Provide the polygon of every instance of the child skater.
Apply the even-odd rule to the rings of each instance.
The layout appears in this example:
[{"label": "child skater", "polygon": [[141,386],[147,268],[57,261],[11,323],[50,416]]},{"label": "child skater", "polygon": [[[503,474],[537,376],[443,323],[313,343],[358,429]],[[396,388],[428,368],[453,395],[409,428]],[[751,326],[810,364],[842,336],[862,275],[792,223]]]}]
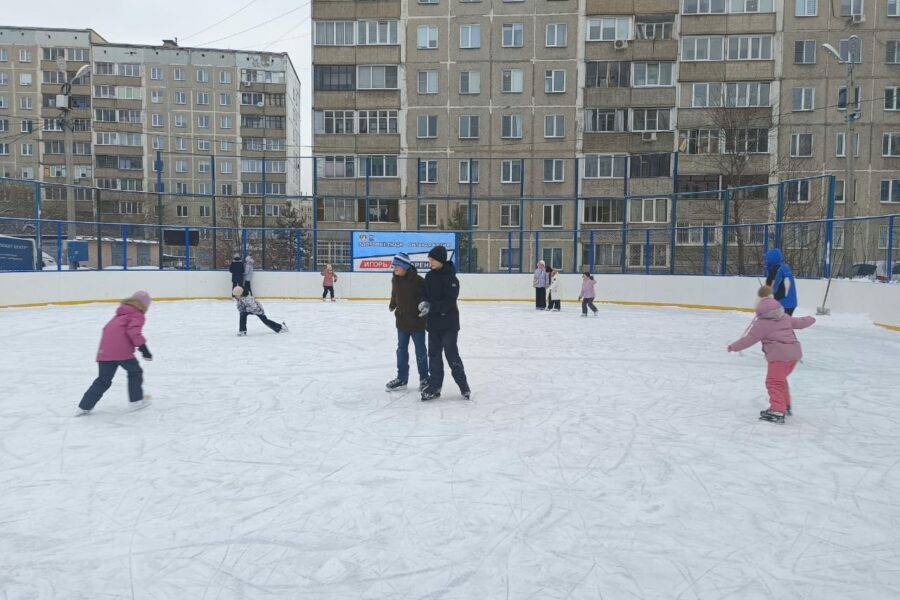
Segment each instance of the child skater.
[{"label": "child skater", "polygon": [[582,302],[582,317],[587,317],[587,311],[589,307],[595,317],[598,315],[598,310],[594,304],[596,282],[593,277],[589,272],[585,271],[583,274],[582,288],[578,299]]},{"label": "child skater", "polygon": [[122,367],[128,374],[128,392],[131,410],[143,409],[151,403],[150,396],[145,396],[142,389],[143,371],[134,355],[135,347],[139,350],[145,360],[150,361],[152,357],[142,333],[142,328],[145,322],[145,314],[152,300],[146,291],[138,291],[120,304],[113,318],[104,327],[96,359],[98,364],[99,374],[79,403],[75,416],[89,415],[97,403],[110,386],[118,367]]},{"label": "child skater", "polygon": [[394,256],[392,263],[393,271],[391,296],[389,308],[395,314],[398,341],[397,350],[397,377],[386,384],[387,391],[406,390],[409,376],[409,340],[413,340],[416,361],[419,378],[419,392],[424,391],[428,383],[428,358],[425,335],[425,318],[419,315],[418,305],[422,300],[423,279],[419,274],[406,253],[400,252]]},{"label": "child skater", "polygon": [[280,324],[271,320],[266,317],[262,305],[246,290],[237,285],[232,291],[232,295],[236,301],[236,306],[239,312],[239,329],[238,336],[247,336],[246,326],[248,313],[258,316],[262,322],[276,333],[287,333],[288,329],[285,323]]},{"label": "child skater", "polygon": [[426,274],[423,293],[423,301],[419,304],[420,316],[427,316],[426,327],[428,335],[429,381],[427,387],[422,391],[421,400],[428,401],[440,397],[444,374],[443,359],[442,354],[446,356],[453,378],[465,399],[470,399],[470,392],[462,360],[459,355],[457,343],[460,326],[459,312],[457,303],[460,287],[453,262],[448,260],[448,251],[443,245],[437,245],[428,254],[431,270]]},{"label": "child skater", "polygon": [[548,306],[547,310],[552,310],[558,312],[561,310],[561,302],[559,298],[559,290],[560,286],[559,275],[559,270],[553,269],[550,274],[550,282],[548,290],[549,293],[548,298]]},{"label": "child skater", "polygon": [[323,278],[323,289],[322,302],[326,301],[326,297],[330,292],[331,301],[335,302],[334,291],[334,285],[338,278],[337,274],[333,271],[332,265],[328,264],[321,274]]},{"label": "child skater", "polygon": [[783,306],[772,297],[772,288],[763,285],[758,292],[759,299],[756,309],[756,317],[752,322],[744,336],[728,345],[727,350],[732,353],[748,348],[761,341],[764,354],[768,363],[766,385],[770,401],[770,407],[760,412],[760,419],[776,423],[785,423],[785,413],[791,414],[791,398],[787,379],[802,356],[801,344],[792,330],[806,328],[817,322],[813,316],[799,317],[788,316]]},{"label": "child skater", "polygon": [[244,263],[241,259],[241,255],[238,251],[233,254],[233,259],[229,267],[229,270],[231,274],[231,278],[232,286],[243,286],[245,279],[245,267]]}]

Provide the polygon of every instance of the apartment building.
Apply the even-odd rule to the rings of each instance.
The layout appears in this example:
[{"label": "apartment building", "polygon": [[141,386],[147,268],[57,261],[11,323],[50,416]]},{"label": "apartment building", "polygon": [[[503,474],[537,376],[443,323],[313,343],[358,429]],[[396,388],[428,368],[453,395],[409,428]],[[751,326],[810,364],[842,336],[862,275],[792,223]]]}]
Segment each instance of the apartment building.
[{"label": "apartment building", "polygon": [[[92,30],[77,30],[0,27],[0,176],[46,181],[43,191],[43,214],[50,218],[66,218],[65,189],[55,185],[69,182],[99,188],[99,193],[76,189],[76,219],[85,220],[153,222],[160,218],[156,196],[147,193],[161,191],[178,195],[164,197],[163,222],[228,226],[261,224],[263,197],[267,200],[266,215],[274,219],[287,204],[285,197],[300,194],[300,83],[288,54],[180,47],[172,40],[156,46],[111,43]],[[71,82],[67,122],[56,102],[62,86],[87,64],[92,70]],[[72,128],[72,149],[66,148],[66,123]],[[66,174],[66,153],[70,152],[74,174]]]},{"label": "apartment building", "polygon": [[[621,0],[523,0],[383,0],[377,1],[317,0],[313,3],[314,125],[319,226],[339,228],[466,228],[471,214],[477,268],[528,268],[539,257],[570,271],[590,262],[602,270],[644,268],[648,261],[655,270],[671,267],[671,236],[654,233],[648,244],[646,228],[697,225],[676,235],[677,260],[696,260],[704,225],[721,224],[724,198],[714,191],[724,187],[761,185],[784,178],[826,173],[839,175],[838,200],[842,200],[844,111],[838,108],[847,69],[819,47],[827,41],[846,53],[851,34],[862,40],[856,70],[861,116],[855,126],[861,150],[857,171],[857,215],[895,212],[900,195],[898,99],[900,16],[897,0]],[[772,188],[755,188],[729,194],[730,222],[752,223],[772,219],[780,202],[788,219],[824,215],[827,191],[823,181],[792,185],[780,198]],[[754,250],[765,242],[762,228],[745,228],[728,234]],[[339,264],[346,252],[338,239],[325,242],[319,253]],[[673,205],[670,194],[691,193]],[[642,196],[623,203],[624,195]]]}]

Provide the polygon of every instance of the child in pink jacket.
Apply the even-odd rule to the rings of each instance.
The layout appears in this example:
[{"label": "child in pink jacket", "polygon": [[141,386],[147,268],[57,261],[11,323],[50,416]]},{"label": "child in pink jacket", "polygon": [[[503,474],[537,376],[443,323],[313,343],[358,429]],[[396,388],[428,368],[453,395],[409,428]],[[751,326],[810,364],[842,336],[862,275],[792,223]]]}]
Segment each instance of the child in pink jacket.
[{"label": "child in pink jacket", "polygon": [[765,285],[759,292],[760,300],[756,309],[756,316],[744,336],[728,345],[727,350],[733,353],[750,347],[758,342],[762,342],[762,348],[768,363],[766,386],[770,400],[770,407],[760,412],[760,419],[777,423],[784,423],[786,412],[791,415],[791,398],[787,379],[802,356],[801,346],[793,330],[807,328],[816,322],[815,317],[793,317],[786,314],[781,304],[770,295],[771,290],[765,295]]},{"label": "child in pink jacket", "polygon": [[128,392],[132,410],[142,408],[150,404],[150,396],[144,396],[142,388],[143,379],[142,370],[134,354],[135,347],[139,350],[145,360],[150,361],[152,357],[141,329],[145,322],[145,314],[152,300],[146,291],[138,291],[120,304],[112,320],[104,327],[96,359],[98,363],[99,374],[81,400],[75,416],[88,415],[103,395],[110,387],[117,368],[121,366],[128,374]]},{"label": "child in pink jacket", "polygon": [[334,285],[338,278],[337,274],[333,271],[332,265],[328,264],[321,274],[323,278],[323,290],[322,301],[326,301],[326,297],[330,292],[331,301],[335,301],[334,292]]}]

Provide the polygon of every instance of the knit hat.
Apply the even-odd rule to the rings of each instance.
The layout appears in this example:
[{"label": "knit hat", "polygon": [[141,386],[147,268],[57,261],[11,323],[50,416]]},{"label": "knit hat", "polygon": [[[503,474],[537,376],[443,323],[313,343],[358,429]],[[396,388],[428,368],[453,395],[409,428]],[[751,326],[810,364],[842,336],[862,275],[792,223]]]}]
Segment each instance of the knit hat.
[{"label": "knit hat", "polygon": [[232,291],[232,296],[235,297],[239,297],[243,295],[244,289],[240,286],[235,286]]},{"label": "knit hat", "polygon": [[136,292],[132,295],[130,299],[138,303],[143,306],[145,311],[149,308],[151,302],[151,298],[148,292],[142,290]]},{"label": "knit hat", "polygon": [[443,264],[447,262],[448,256],[447,250],[443,245],[439,245],[434,247],[429,251],[428,256]]},{"label": "knit hat", "polygon": [[410,259],[408,255],[404,252],[400,252],[394,256],[392,261],[391,266],[398,266],[404,269],[409,269],[412,264]]},{"label": "knit hat", "polygon": [[233,255],[233,259],[236,260],[240,260],[241,256],[242,255],[238,252],[235,252]]}]

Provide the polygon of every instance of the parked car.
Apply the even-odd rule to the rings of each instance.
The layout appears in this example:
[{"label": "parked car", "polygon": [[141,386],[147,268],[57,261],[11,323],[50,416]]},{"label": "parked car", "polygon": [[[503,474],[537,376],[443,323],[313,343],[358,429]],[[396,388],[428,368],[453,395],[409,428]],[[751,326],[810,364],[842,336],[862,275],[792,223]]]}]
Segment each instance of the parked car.
[{"label": "parked car", "polygon": [[[870,261],[866,262],[852,264],[851,278],[868,278],[877,281],[884,282],[888,280],[887,271],[887,265],[886,261]],[[891,281],[900,281],[900,262],[893,263],[891,274]]]}]

